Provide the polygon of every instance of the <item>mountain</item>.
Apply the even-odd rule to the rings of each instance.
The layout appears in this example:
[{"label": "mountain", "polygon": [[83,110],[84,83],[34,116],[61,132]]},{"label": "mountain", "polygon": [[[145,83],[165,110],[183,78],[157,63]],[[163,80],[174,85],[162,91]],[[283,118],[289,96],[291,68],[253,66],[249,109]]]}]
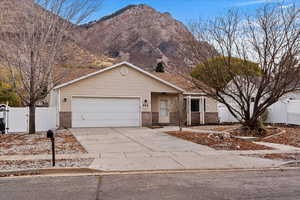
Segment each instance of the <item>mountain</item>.
[{"label": "mountain", "polygon": [[[18,50],[18,46],[14,44],[13,39],[18,36],[20,30],[9,28],[9,24],[16,24],[20,23],[24,19],[30,19],[30,14],[32,7],[33,0],[0,0],[0,11],[4,14],[0,13],[0,21],[2,18],[2,24],[0,27],[0,65],[3,69],[5,58],[3,50],[8,51],[11,56],[16,55],[16,51]],[[111,65],[114,63],[113,59],[107,57],[102,55],[96,55],[84,48],[79,45],[67,34],[64,41],[61,55],[57,63],[60,67],[64,67],[93,68],[100,68],[104,66]],[[34,12],[48,12],[39,6],[37,4],[34,8]]]},{"label": "mountain", "polygon": [[[99,20],[81,26],[74,30],[74,40],[81,46],[98,55],[104,55],[115,58],[117,60],[126,60],[143,68],[149,71],[153,71],[158,62],[162,61],[167,67],[167,71],[172,71],[181,68],[187,67],[186,57],[182,55],[181,51],[184,47],[183,39],[187,36],[191,36],[191,34],[184,24],[176,20],[168,13],[161,13],[146,5],[140,4],[142,5],[130,5],[114,13]],[[203,53],[205,53],[205,46],[203,49]]]},{"label": "mountain", "polygon": [[[181,49],[185,49],[183,39],[187,36],[192,36],[186,26],[182,23],[176,20],[168,13],[161,13],[146,5],[130,5],[116,12],[97,21],[90,22],[90,23],[78,26],[74,25],[74,29],[66,37],[62,55],[62,59],[57,62],[63,67],[82,68],[86,67],[91,68],[97,68],[109,65],[121,61],[128,61],[149,71],[153,71],[158,62],[163,62],[166,66],[166,71],[172,71],[187,68],[189,59],[181,54]],[[8,7],[5,15],[10,16],[9,23],[15,23],[19,18],[28,17],[28,13],[26,14],[26,6],[28,2],[32,2],[33,0],[0,0],[0,7],[7,6],[4,2],[9,2],[16,1],[16,7]],[[0,45],[4,48],[10,46],[10,40],[4,41],[0,39]],[[46,11],[37,5],[38,12],[46,12]],[[210,48],[204,45],[203,52],[205,55],[205,49]],[[0,50],[0,59],[1,57],[1,48]]]}]

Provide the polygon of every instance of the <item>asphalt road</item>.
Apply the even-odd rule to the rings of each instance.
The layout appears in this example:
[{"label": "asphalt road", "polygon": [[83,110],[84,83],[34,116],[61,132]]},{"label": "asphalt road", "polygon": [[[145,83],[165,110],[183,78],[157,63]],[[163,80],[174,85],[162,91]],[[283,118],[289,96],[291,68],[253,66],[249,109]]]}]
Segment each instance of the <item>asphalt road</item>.
[{"label": "asphalt road", "polygon": [[168,174],[121,175],[105,176],[51,177],[0,178],[0,199],[3,200],[116,200],[120,199],[125,200],[164,200],[168,199],[173,200],[188,200],[192,199],[199,200],[204,200],[237,199],[241,200],[245,199],[292,200],[300,200],[300,170],[290,170],[288,171],[269,171],[233,172],[186,173]]}]

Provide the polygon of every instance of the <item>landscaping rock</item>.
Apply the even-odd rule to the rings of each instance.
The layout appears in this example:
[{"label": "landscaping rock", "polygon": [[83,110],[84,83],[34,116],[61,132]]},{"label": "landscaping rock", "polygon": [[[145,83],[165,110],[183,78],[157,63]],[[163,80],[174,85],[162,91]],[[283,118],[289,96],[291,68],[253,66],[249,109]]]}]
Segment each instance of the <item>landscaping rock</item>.
[{"label": "landscaping rock", "polygon": [[[50,154],[52,153],[51,148],[51,141],[46,137],[46,133],[42,133],[30,134],[12,134],[0,135],[0,156],[9,155],[33,155]],[[55,146],[57,154],[68,154],[87,153],[86,151],[71,133],[67,130],[61,130],[56,133],[55,139]]]},{"label": "landscaping rock", "polygon": [[[21,160],[17,160],[13,161],[9,160],[1,160],[0,163],[0,171],[14,170],[35,169],[48,168],[52,168],[52,160],[24,160],[26,161]],[[80,167],[82,168],[90,166],[94,159],[86,158],[88,159],[60,159],[56,160],[56,167],[60,168],[69,167]]]}]

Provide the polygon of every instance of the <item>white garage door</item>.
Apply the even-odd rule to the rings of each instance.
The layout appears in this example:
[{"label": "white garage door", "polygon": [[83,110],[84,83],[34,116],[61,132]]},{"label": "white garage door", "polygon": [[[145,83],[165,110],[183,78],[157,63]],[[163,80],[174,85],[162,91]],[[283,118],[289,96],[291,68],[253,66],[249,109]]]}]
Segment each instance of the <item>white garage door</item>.
[{"label": "white garage door", "polygon": [[72,127],[135,127],[140,126],[140,100],[137,98],[72,98]]}]

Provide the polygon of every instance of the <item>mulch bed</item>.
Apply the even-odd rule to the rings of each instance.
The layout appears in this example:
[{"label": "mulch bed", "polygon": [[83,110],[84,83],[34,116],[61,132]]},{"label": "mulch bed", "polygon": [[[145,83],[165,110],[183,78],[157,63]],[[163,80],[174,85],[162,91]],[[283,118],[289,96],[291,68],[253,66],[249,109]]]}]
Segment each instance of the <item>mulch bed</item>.
[{"label": "mulch bed", "polygon": [[[28,169],[33,169],[48,168],[52,168],[52,161],[50,160],[18,160],[14,161],[8,160],[1,160],[0,163],[0,171],[3,170],[18,170],[23,169],[21,170]],[[67,167],[87,167],[92,163],[94,159],[86,158],[84,159],[60,159],[56,160],[56,167],[62,168]]]},{"label": "mulch bed", "polygon": [[238,126],[228,125],[227,126],[223,125],[223,126],[213,128],[212,131],[228,131],[233,129],[240,128]]},{"label": "mulch bed", "polygon": [[266,131],[265,132],[261,134],[257,134],[245,129],[241,127],[242,128],[238,128],[234,130],[230,131],[230,134],[236,136],[243,136],[247,137],[252,136],[261,138],[266,137],[280,133],[282,130],[276,127],[266,128]]},{"label": "mulch bed", "polygon": [[230,137],[225,137],[221,136],[218,134],[207,134],[188,132],[170,131],[172,132],[165,132],[168,134],[172,136],[199,144],[206,145],[213,148],[217,150],[271,150],[272,148],[261,145],[256,144],[252,142]]},{"label": "mulch bed", "polygon": [[[34,155],[47,154],[51,154],[51,141],[46,137],[46,133],[37,133],[35,134],[12,134],[0,135],[0,156],[9,155]],[[57,154],[68,154],[87,153],[87,152],[76,139],[68,130],[57,131],[55,138],[55,146]]]},{"label": "mulch bed", "polygon": [[278,135],[265,139],[260,140],[263,142],[265,142],[275,143],[289,145],[293,146],[298,147],[300,148],[300,128],[298,127],[291,128],[285,127],[278,127],[282,130],[283,130],[287,131],[282,134]]}]

